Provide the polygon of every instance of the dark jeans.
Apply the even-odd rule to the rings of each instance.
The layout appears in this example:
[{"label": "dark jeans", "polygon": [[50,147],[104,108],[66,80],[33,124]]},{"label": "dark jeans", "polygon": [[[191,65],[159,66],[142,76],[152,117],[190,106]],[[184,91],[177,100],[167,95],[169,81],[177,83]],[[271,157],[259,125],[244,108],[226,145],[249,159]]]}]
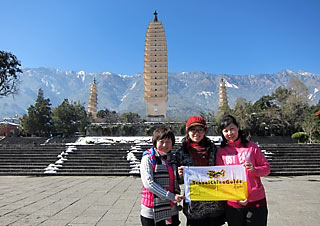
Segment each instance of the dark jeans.
[{"label": "dark jeans", "polygon": [[268,210],[266,206],[257,207],[239,208],[235,208],[228,206],[227,205],[226,212],[228,226],[266,226],[267,224],[267,220]]},{"label": "dark jeans", "polygon": [[224,224],[226,220],[225,214],[221,216],[215,217],[209,217],[201,219],[187,219],[187,226],[220,226]]},{"label": "dark jeans", "polygon": [[[154,219],[146,218],[140,215],[142,225],[145,226],[166,226],[165,220],[158,222],[157,221],[156,225]],[[173,217],[172,215],[172,224],[170,225],[175,226],[181,225],[180,224],[180,223],[178,215],[174,215]]]}]

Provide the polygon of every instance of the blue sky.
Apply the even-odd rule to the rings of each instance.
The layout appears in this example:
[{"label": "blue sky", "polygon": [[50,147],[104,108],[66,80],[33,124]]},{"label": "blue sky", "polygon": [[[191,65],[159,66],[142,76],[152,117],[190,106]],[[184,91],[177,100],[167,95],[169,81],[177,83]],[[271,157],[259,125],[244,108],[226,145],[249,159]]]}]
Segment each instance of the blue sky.
[{"label": "blue sky", "polygon": [[168,72],[193,72],[200,71],[219,74],[245,75],[250,74],[276,73],[283,69],[302,70],[320,74],[320,0],[314,0],[162,0],[27,0],[0,0],[1,17],[0,50],[11,52],[16,55],[21,62],[23,68],[30,67],[52,67],[64,70],[95,72],[109,72],[132,75],[143,72],[144,66],[144,45],[147,26],[153,19],[153,11],[158,10],[158,19],[163,23],[166,33],[168,53]]}]

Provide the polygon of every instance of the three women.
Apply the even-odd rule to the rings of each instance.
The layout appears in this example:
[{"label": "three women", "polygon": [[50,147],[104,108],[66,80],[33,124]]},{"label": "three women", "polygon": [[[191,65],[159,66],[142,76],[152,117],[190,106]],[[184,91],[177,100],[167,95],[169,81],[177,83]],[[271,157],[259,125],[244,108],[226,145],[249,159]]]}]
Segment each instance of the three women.
[{"label": "three women", "polygon": [[[219,125],[219,130],[223,139],[221,146],[217,152],[215,146],[205,134],[208,128],[205,120],[199,116],[194,116],[189,119],[186,124],[186,135],[183,140],[181,148],[175,153],[174,165],[171,156],[164,159],[164,156],[168,156],[175,141],[173,133],[166,129],[155,131],[153,138],[153,147],[145,152],[141,164],[141,176],[144,187],[143,188],[141,211],[141,220],[143,225],[165,225],[165,218],[170,218],[172,225],[179,225],[178,212],[177,207],[175,203],[185,199],[184,195],[179,195],[179,187],[176,182],[183,183],[183,170],[185,166],[203,166],[226,165],[243,165],[246,170],[248,193],[248,198],[245,200],[237,201],[229,200],[226,205],[221,201],[192,201],[183,203],[183,211],[186,216],[188,226],[197,225],[219,226],[224,224],[226,219],[229,226],[242,226],[267,225],[267,216],[268,212],[265,192],[260,177],[269,175],[270,169],[269,163],[257,145],[246,138],[240,129],[236,120],[231,114],[223,117]],[[163,199],[166,204],[166,211],[160,207],[161,215],[157,211],[158,206],[162,206]],[[177,178],[174,173],[174,166],[176,165],[178,169]],[[161,179],[162,170],[164,172],[165,182]]]}]

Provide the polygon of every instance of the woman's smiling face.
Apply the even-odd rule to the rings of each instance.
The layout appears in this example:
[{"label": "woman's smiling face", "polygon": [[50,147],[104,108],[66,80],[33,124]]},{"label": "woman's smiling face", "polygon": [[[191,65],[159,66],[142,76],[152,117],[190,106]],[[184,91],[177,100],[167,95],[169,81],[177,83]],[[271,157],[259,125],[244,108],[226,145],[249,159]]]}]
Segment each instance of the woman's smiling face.
[{"label": "woman's smiling face", "polygon": [[171,151],[173,145],[172,144],[172,140],[169,138],[165,138],[158,140],[156,144],[156,146],[157,150],[161,153],[167,153]]},{"label": "woman's smiling face", "polygon": [[234,124],[232,123],[230,124],[225,128],[222,130],[223,137],[224,136],[227,141],[233,141],[237,140],[238,136],[239,128]]},{"label": "woman's smiling face", "polygon": [[198,126],[193,126],[188,130],[188,134],[190,138],[193,142],[198,143],[204,138],[205,134],[205,128],[202,126],[200,126],[196,125]]}]

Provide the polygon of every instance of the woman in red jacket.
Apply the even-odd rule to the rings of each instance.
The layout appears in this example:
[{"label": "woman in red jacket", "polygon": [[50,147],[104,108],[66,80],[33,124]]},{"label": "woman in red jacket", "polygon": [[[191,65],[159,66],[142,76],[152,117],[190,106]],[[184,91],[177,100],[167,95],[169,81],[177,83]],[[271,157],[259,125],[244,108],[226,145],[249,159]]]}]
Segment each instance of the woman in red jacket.
[{"label": "woman in red jacket", "polygon": [[236,120],[233,116],[227,115],[222,118],[219,127],[223,140],[220,148],[217,153],[217,165],[243,165],[246,169],[248,192],[248,199],[240,201],[228,200],[226,212],[228,226],[267,226],[267,218],[268,212],[265,191],[261,181],[260,177],[267,176],[270,172],[270,165],[258,146],[254,142],[248,141],[240,129]]}]

